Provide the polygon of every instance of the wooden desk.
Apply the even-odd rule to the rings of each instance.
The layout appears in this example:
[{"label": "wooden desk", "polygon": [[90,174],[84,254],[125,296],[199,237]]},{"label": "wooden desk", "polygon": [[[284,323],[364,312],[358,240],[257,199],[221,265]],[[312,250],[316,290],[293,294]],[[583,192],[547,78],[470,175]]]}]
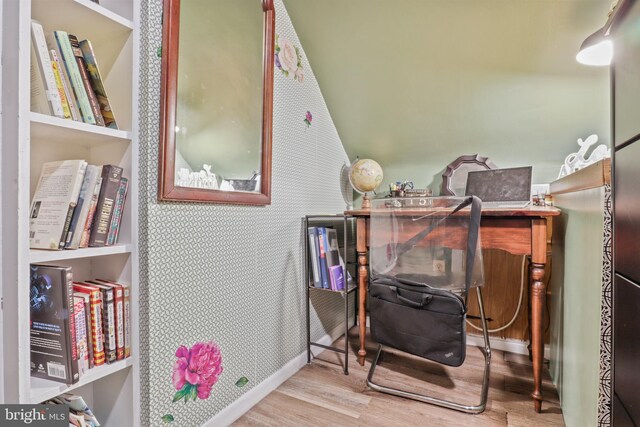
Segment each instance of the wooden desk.
[{"label": "wooden desk", "polygon": [[[481,240],[483,249],[501,249],[516,255],[531,255],[531,262],[529,268],[531,314],[530,324],[531,334],[531,347],[533,363],[534,388],[532,395],[535,411],[540,413],[542,400],[541,385],[544,347],[543,336],[543,313],[546,291],[544,280],[547,251],[547,218],[559,215],[561,210],[551,207],[530,207],[522,209],[483,209],[481,224]],[[368,227],[370,210],[345,210],[345,215],[356,218],[356,245],[358,257],[359,295],[359,332],[360,336],[359,363],[363,366],[365,355],[366,318],[365,307],[368,283]]]}]

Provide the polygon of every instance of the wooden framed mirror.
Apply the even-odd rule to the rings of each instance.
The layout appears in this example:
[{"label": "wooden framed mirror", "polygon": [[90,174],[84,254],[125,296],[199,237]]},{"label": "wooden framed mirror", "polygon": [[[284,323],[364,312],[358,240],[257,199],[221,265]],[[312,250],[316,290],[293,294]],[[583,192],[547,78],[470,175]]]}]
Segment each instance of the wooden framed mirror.
[{"label": "wooden framed mirror", "polygon": [[164,201],[181,201],[267,205],[271,203],[271,164],[275,12],[273,0],[164,0],[160,127],[160,138],[158,199]]}]

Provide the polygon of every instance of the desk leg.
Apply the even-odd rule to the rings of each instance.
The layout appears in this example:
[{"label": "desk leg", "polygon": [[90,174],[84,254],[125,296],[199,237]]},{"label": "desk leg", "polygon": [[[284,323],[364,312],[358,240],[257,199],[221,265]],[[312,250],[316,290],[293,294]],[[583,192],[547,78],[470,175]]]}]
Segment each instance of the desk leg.
[{"label": "desk leg", "polygon": [[366,354],[365,346],[366,328],[366,301],[368,282],[368,275],[367,264],[368,258],[366,236],[367,232],[366,225],[366,218],[357,218],[356,223],[356,247],[358,258],[359,297],[359,306],[358,310],[359,322],[359,328],[360,348],[358,352],[358,362],[363,367]]},{"label": "desk leg", "polygon": [[537,219],[533,220],[532,235],[532,261],[530,265],[530,290],[531,312],[531,339],[534,387],[532,395],[534,402],[534,408],[537,413],[541,412],[542,398],[541,386],[543,363],[544,348],[543,325],[543,311],[545,302],[546,288],[544,281],[546,257],[546,219]]}]

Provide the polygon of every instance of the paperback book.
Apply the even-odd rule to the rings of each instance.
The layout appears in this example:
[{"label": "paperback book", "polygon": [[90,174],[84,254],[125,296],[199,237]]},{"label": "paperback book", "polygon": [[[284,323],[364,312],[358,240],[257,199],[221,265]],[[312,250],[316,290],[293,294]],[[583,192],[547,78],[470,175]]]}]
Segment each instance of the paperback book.
[{"label": "paperback book", "polygon": [[68,34],[69,41],[82,81],[84,89],[86,93],[93,116],[97,125],[101,126],[105,126],[105,122],[103,118],[98,100],[91,84],[91,80],[87,70],[87,66],[78,40],[76,36],[72,34]]},{"label": "paperback book", "polygon": [[100,427],[100,424],[96,418],[92,411],[81,396],[69,393],[65,393],[44,403],[51,404],[68,405],[70,410],[69,417],[69,425],[77,427]]},{"label": "paperback book", "polygon": [[81,50],[84,57],[92,88],[97,98],[102,116],[104,120],[104,125],[109,128],[118,129],[108,96],[107,95],[106,91],[93,48],[89,40],[82,40],[79,44]]},{"label": "paperback book", "polygon": [[321,288],[322,286],[320,277],[318,253],[317,234],[316,227],[309,227],[308,230],[309,257],[309,261],[313,279],[313,283],[314,287]]},{"label": "paperback book", "polygon": [[63,109],[59,92],[56,83],[54,72],[48,50],[42,25],[36,21],[31,21],[31,32],[34,55],[35,62],[32,62],[32,66],[40,76],[43,86],[45,99],[44,103],[47,107],[45,111],[38,111],[44,109],[41,107],[34,108],[34,111],[43,113],[52,114],[57,117],[64,117]]},{"label": "paperback book", "polygon": [[77,101],[81,117],[85,123],[96,124],[96,119],[93,113],[78,64],[77,60],[70,42],[68,34],[64,31],[57,30],[53,32],[52,36],[49,40],[49,49],[55,49],[53,45],[55,44],[64,64],[70,83],[73,92]]},{"label": "paperback book", "polygon": [[63,249],[66,242],[67,235],[78,199],[87,164],[84,160],[66,160],[55,162],[48,162],[43,165],[31,205],[29,227],[30,247],[36,249]]},{"label": "paperback book", "polygon": [[317,227],[317,238],[319,250],[318,255],[322,288],[330,289],[330,285],[329,272],[327,262],[326,252],[328,247],[326,243],[326,232],[324,227]]},{"label": "paperback book", "polygon": [[116,244],[117,242],[121,222],[128,188],[128,179],[122,176],[116,195],[115,204],[111,221],[108,232],[106,245],[108,246]]},{"label": "paperback book", "polygon": [[76,249],[80,247],[83,232],[89,218],[93,195],[96,185],[101,179],[101,167],[93,165],[88,165],[85,174],[72,220],[68,231],[65,245],[65,249]]}]

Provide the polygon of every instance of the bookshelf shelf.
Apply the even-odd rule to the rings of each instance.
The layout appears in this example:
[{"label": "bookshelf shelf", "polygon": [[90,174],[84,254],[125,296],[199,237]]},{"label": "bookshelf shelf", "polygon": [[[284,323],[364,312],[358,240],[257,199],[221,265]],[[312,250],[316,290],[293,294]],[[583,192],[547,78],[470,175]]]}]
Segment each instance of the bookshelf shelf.
[{"label": "bookshelf shelf", "polygon": [[90,0],[66,0],[62,1],[40,0],[32,0],[32,14],[34,18],[41,21],[45,21],[48,26],[55,26],[61,28],[71,28],[78,33],[87,34],[102,34],[102,38],[111,34],[125,31],[130,32],[134,27],[133,21],[122,16]]},{"label": "bookshelf shelf", "polygon": [[308,286],[310,290],[314,290],[333,293],[342,294],[348,294],[354,291],[357,287],[353,280],[352,280],[348,282],[347,287],[345,290],[335,290],[315,287],[311,282]]},{"label": "bookshelf shelf", "polygon": [[128,358],[123,360],[93,368],[87,371],[80,379],[78,383],[71,385],[60,383],[38,378],[31,378],[30,399],[30,403],[38,403],[89,384],[104,377],[132,366],[132,358]]},{"label": "bookshelf shelf", "polygon": [[88,147],[116,142],[129,143],[132,137],[132,133],[127,131],[108,128],[60,118],[34,112],[30,112],[31,132],[31,138],[35,140],[64,140],[66,144],[74,144],[79,146]]},{"label": "bookshelf shelf", "polygon": [[84,248],[73,250],[68,250],[52,251],[31,249],[29,253],[29,259],[30,263],[41,263],[74,259],[104,256],[119,254],[131,253],[134,249],[133,244],[119,244],[111,246],[90,248]]}]

